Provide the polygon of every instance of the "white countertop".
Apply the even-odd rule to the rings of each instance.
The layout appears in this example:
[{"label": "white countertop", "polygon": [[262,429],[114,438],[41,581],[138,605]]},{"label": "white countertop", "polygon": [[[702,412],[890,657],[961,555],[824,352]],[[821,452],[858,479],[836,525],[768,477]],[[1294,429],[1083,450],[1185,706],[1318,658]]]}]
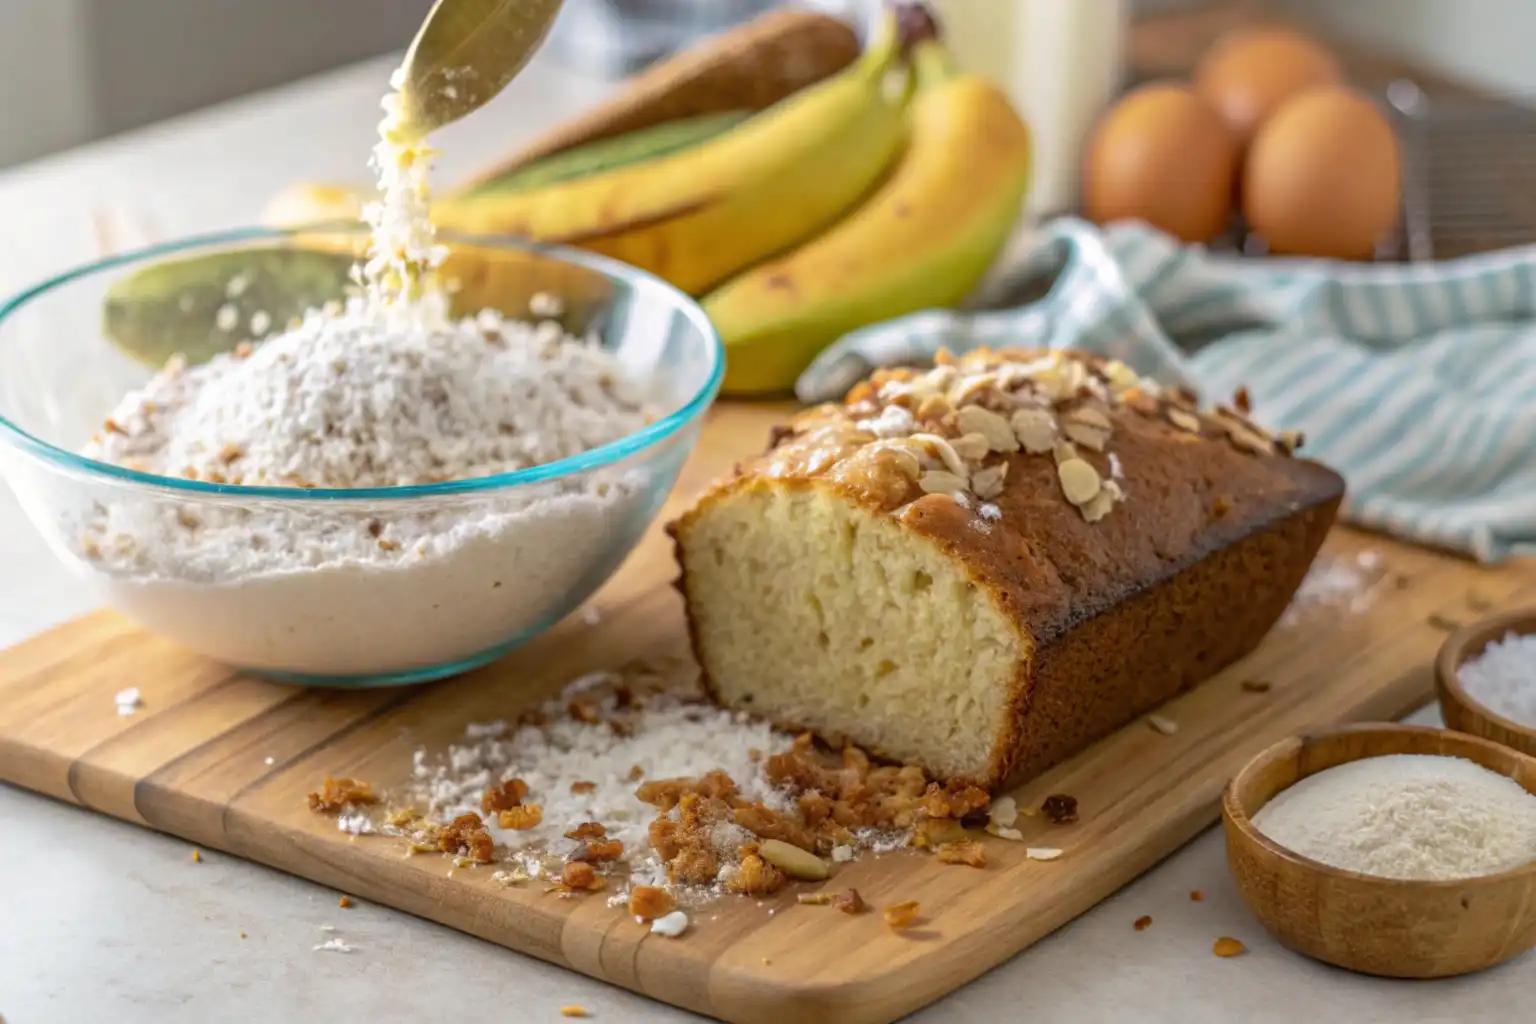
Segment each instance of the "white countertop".
[{"label": "white countertop", "polygon": [[[406,1020],[558,1021],[560,1006],[580,1004],[601,1021],[684,1021],[693,1016],[398,912],[365,904],[340,911],[333,891],[216,853],[194,866],[189,844],[0,785],[0,1022],[22,1024],[107,1020],[120,1024],[367,1022]],[[1430,983],[1377,981],[1328,968],[1279,949],[1245,910],[1226,872],[1220,834],[1213,829],[1115,897],[985,977],[910,1019],[923,1022],[984,1021],[1495,1021],[1528,1019],[1536,985],[1532,956],[1472,978]],[[91,212],[115,206],[160,239],[250,224],[275,190],[295,180],[367,180],[365,162],[390,61],[376,61],[0,174],[0,294],[97,255]],[[442,177],[456,178],[527,137],[541,125],[599,99],[609,87],[538,63],[487,111],[444,132]],[[54,561],[6,491],[0,488],[0,648],[90,609],[90,598]],[[1245,958],[1218,960],[1210,946],[1221,935],[1238,936],[1252,951]],[[315,952],[327,923],[357,949],[349,955]],[[1145,913],[1155,922],[1138,934],[1131,923]]]}]

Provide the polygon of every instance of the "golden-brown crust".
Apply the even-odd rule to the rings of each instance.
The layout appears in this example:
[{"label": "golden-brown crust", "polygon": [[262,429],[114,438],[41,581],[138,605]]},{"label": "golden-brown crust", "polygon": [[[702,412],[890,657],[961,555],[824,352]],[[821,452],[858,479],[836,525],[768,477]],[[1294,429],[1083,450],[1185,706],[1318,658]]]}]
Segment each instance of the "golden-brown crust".
[{"label": "golden-brown crust", "polygon": [[[1193,406],[1182,398],[1156,400],[1133,394],[1105,409],[1113,428],[1104,453],[1080,447],[1074,453],[1124,493],[1107,514],[1093,522],[1063,495],[1057,453],[989,452],[986,465],[1007,464],[1003,488],[989,503],[972,494],[926,493],[860,425],[879,409],[857,388],[846,406],[826,406],[803,415],[791,432],[776,432],[767,451],[743,464],[669,527],[682,567],[682,545],[691,522],[740,489],[765,486],[826,488],[869,512],[890,516],[949,555],[1018,627],[1026,657],[1013,688],[1013,710],[1001,729],[986,778],[974,780],[992,787],[1042,770],[1248,653],[1272,626],[1297,588],[1333,522],[1344,491],[1343,479],[1318,463],[1290,457],[1283,442],[1273,454],[1258,454],[1246,420],[1202,417],[1198,432],[1176,424]],[[708,692],[718,698],[692,614],[688,615],[690,638]],[[946,436],[945,424],[936,421],[916,428]],[[689,602],[685,573],[677,585]]]}]

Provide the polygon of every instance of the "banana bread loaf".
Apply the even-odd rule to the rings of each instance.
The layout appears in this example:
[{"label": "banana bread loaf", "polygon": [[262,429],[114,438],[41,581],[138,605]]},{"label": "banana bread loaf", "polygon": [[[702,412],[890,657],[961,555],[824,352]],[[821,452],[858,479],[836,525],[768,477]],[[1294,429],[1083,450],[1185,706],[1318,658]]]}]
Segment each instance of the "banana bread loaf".
[{"label": "banana bread loaf", "polygon": [[1039,773],[1249,653],[1272,627],[1299,586],[1334,520],[1345,484],[1331,469],[1292,456],[1300,437],[1268,434],[1245,417],[1245,403],[1198,412],[1193,395],[1156,388],[1122,364],[1079,353],[1008,350],[942,357],[931,371],[881,370],[838,403],[811,409],[775,432],[767,452],[741,465],[671,525],[693,644],[708,689],[719,703],[951,777],[998,789]]}]

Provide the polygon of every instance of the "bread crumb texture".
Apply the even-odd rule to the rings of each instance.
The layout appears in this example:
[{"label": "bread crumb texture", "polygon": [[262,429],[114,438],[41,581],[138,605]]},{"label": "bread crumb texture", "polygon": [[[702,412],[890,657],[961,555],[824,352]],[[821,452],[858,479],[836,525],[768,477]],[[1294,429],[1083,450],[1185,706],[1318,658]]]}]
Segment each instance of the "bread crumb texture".
[{"label": "bread crumb texture", "polygon": [[1334,517],[1344,483],[1327,468],[1291,456],[1300,436],[1265,432],[1234,407],[1201,410],[1192,394],[1141,379],[1122,364],[1077,352],[979,351],[940,359],[932,370],[880,370],[842,402],[810,409],[774,433],[768,451],[744,463],[672,524],[694,645],[710,691],[723,704],[929,770],[994,788],[1038,773],[1246,654],[1272,626],[1301,582]]}]

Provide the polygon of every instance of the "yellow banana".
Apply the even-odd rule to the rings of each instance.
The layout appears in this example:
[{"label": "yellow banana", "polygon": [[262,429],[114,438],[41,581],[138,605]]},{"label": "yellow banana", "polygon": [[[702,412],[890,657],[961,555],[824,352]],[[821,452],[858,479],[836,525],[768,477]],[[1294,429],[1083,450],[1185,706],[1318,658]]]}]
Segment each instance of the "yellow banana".
[{"label": "yellow banana", "polygon": [[1027,126],[996,87],[980,76],[955,73],[945,50],[934,40],[918,42],[911,53],[918,77],[907,149],[889,179],[857,211],[799,249],[744,273],[708,296],[703,304],[728,349],[724,394],[759,394],[786,391],[819,351],[842,334],[869,323],[924,309],[956,305],[976,287],[1007,241],[1021,209],[1031,178],[1031,137]]},{"label": "yellow banana", "polygon": [[863,56],[847,70],[794,95],[706,144],[646,162],[543,188],[501,196],[449,197],[433,213],[439,227],[475,234],[508,234],[575,245],[614,257],[658,274],[682,289],[698,295],[746,267],[809,238],[862,199],[886,171],[904,142],[907,89],[893,95],[887,78],[903,46],[892,14]]}]

